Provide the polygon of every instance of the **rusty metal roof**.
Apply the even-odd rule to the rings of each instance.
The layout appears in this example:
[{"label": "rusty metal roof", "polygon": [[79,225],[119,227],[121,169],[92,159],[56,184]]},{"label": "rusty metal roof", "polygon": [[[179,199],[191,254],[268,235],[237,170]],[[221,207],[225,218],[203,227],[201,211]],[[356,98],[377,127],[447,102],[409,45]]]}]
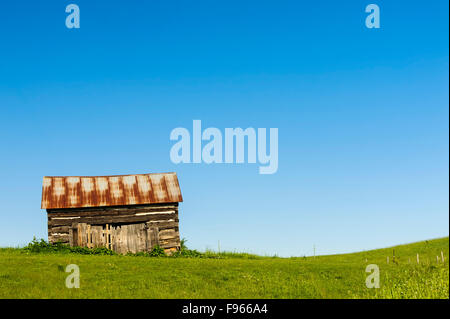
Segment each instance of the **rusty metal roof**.
[{"label": "rusty metal roof", "polygon": [[182,197],[176,173],[162,173],[158,174],[121,175],[111,176],[77,176],[43,177],[43,183],[41,209],[50,209],[111,206],[182,202]]}]

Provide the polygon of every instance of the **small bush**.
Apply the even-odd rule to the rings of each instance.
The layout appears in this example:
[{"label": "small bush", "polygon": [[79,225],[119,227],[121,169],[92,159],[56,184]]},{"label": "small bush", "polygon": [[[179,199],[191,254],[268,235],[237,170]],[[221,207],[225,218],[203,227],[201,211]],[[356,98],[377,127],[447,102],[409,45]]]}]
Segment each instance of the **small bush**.
[{"label": "small bush", "polygon": [[163,248],[162,248],[158,245],[156,245],[151,251],[149,254],[150,257],[162,257],[166,256],[166,254]]},{"label": "small bush", "polygon": [[38,240],[34,237],[32,241],[25,247],[24,246],[23,251],[27,252],[36,253],[71,253],[87,255],[115,255],[115,252],[105,247],[88,248],[86,247],[70,247],[69,245],[59,242],[54,243],[52,244],[47,242],[43,239]]},{"label": "small bush", "polygon": [[24,251],[29,252],[37,253],[46,252],[55,252],[68,251],[68,247],[62,243],[59,243],[51,244],[47,242],[43,239],[38,240],[34,237],[32,241],[25,247],[23,249]]}]

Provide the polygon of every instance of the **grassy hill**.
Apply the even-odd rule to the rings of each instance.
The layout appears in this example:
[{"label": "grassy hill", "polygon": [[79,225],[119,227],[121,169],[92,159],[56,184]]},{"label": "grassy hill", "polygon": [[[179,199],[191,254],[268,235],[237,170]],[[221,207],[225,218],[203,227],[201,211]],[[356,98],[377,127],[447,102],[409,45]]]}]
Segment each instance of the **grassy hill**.
[{"label": "grassy hill", "polygon": [[[206,255],[202,258],[125,256],[106,256],[53,253],[28,253],[20,249],[4,248],[0,250],[0,298],[449,298],[449,237],[370,251],[348,254],[311,257],[280,258],[228,253]],[[80,267],[81,281],[79,289],[69,289],[65,287],[65,281],[68,274],[64,271],[67,264],[76,264]],[[367,289],[365,282],[368,275],[365,271],[367,264],[378,264],[380,271],[380,289]],[[441,251],[446,261],[441,261]],[[417,254],[419,254],[419,264],[417,264]]]}]

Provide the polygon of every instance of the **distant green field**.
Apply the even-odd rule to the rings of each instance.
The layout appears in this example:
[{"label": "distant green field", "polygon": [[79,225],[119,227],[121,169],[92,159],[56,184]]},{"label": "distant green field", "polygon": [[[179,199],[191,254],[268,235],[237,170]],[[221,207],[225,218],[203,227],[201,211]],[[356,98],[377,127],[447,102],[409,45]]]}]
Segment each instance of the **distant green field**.
[{"label": "distant green field", "polygon": [[[0,298],[449,298],[449,237],[416,243],[358,253],[313,257],[280,258],[233,254],[211,255],[217,258],[186,258],[82,255],[54,253],[24,253],[21,249],[0,248]],[[67,264],[77,264],[80,269],[80,289],[67,289],[64,283],[68,274],[64,271]],[[365,283],[367,274],[365,270],[368,264],[378,264],[380,271],[380,288],[368,289]],[[393,262],[393,248],[395,248],[395,262]],[[441,261],[441,250],[446,260]],[[416,260],[418,253],[420,265]]]}]

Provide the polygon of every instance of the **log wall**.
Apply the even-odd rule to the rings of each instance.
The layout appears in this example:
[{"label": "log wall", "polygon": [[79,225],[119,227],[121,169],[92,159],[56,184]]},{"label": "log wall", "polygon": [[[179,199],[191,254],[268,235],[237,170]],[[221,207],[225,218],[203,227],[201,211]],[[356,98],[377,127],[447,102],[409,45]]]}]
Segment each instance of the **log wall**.
[{"label": "log wall", "polygon": [[[169,253],[180,248],[178,208],[178,203],[171,203],[169,204],[135,205],[127,206],[102,207],[84,208],[52,209],[47,209],[48,217],[48,239],[50,243],[61,242],[73,245],[80,245],[77,240],[73,239],[74,233],[79,225],[85,225],[96,226],[92,229],[98,229],[98,226],[103,226],[103,229],[110,229],[111,226],[121,228],[130,228],[126,225],[135,225],[137,230],[140,225],[145,225],[145,229],[149,228],[149,241],[154,246],[155,242]],[[124,247],[119,245],[110,245],[110,247]],[[121,248],[119,253],[125,253],[124,248]],[[135,252],[133,247],[131,252]],[[147,250],[152,247],[146,247]]]}]

